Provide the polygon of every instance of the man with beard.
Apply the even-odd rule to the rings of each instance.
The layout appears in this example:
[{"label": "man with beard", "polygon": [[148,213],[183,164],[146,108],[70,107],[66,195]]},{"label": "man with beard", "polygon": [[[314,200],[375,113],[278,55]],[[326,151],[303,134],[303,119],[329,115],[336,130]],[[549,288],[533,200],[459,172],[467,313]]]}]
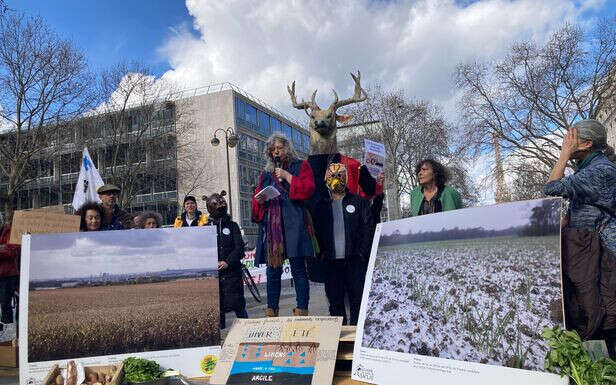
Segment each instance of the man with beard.
[{"label": "man with beard", "polygon": [[112,184],[105,184],[97,189],[97,192],[102,202],[103,214],[102,223],[99,230],[115,230],[130,229],[134,227],[134,224],[132,216],[117,205],[118,194],[121,192],[120,188]]},{"label": "man with beard", "polygon": [[[357,324],[367,266],[372,240],[372,220],[368,203],[364,198],[350,192],[347,187],[347,171],[343,163],[332,163],[325,172],[325,183],[329,192],[329,197],[319,200],[314,208],[323,215],[316,217],[314,223],[317,236],[328,241],[320,244],[320,258],[325,264],[325,290],[330,306],[330,316],[342,316],[344,325],[349,320],[351,325]],[[348,320],[345,305],[345,299],[348,295],[350,310],[350,317]]]},{"label": "man with beard", "polygon": [[242,265],[241,261],[244,256],[244,242],[238,225],[227,213],[227,203],[224,197],[226,193],[224,190],[220,193],[214,193],[209,196],[202,197],[206,202],[206,206],[209,213],[209,219],[206,225],[215,225],[217,230],[219,285],[220,313],[220,326],[222,330],[226,327],[226,312],[234,311],[237,318],[248,318],[245,301],[241,267]]}]

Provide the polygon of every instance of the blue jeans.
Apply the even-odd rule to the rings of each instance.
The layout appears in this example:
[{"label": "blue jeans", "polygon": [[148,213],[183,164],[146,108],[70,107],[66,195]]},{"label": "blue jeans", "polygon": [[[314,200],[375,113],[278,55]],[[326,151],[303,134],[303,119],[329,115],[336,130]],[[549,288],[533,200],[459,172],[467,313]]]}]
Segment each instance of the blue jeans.
[{"label": "blue jeans", "polygon": [[[309,299],[309,285],[306,268],[305,257],[295,257],[293,258],[289,258],[292,276],[295,282],[296,300],[298,309],[308,309]],[[274,268],[267,266],[266,271],[267,280],[266,284],[268,308],[276,310],[279,308],[279,302],[281,290],[281,276],[283,271],[283,267]]]}]

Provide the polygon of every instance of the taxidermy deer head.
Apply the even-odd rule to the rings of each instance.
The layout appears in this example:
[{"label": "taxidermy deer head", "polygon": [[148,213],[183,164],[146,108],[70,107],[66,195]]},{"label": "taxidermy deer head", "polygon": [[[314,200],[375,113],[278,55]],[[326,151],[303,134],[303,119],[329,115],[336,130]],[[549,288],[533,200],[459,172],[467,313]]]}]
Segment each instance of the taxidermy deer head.
[{"label": "taxidermy deer head", "polygon": [[366,100],[368,94],[361,88],[360,81],[360,72],[358,71],[357,75],[350,73],[355,83],[354,95],[351,98],[339,100],[336,91],[332,90],[334,94],[334,100],[328,109],[323,110],[318,106],[315,100],[317,90],[314,91],[310,102],[306,102],[302,99],[302,103],[298,103],[295,94],[295,81],[287,88],[290,95],[293,106],[298,109],[304,110],[310,119],[309,124],[311,139],[311,154],[329,154],[338,152],[337,148],[336,131],[336,123],[339,122],[345,123],[352,117],[348,115],[337,115],[336,110],[341,107]]}]

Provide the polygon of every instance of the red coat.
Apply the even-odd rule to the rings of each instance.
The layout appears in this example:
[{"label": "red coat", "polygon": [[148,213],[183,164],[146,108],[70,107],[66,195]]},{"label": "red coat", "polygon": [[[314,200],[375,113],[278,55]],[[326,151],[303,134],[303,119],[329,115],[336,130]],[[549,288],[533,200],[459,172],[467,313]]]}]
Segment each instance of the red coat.
[{"label": "red coat", "polygon": [[347,172],[347,186],[348,190],[352,193],[360,196],[369,200],[383,192],[383,187],[380,183],[376,183],[376,190],[374,194],[370,195],[366,194],[363,190],[359,185],[359,180],[361,163],[355,159],[344,155],[340,154],[340,162],[346,166]]},{"label": "red coat", "polygon": [[19,276],[19,262],[21,247],[18,245],[8,244],[11,227],[5,224],[2,227],[0,231],[0,277],[4,277]]}]

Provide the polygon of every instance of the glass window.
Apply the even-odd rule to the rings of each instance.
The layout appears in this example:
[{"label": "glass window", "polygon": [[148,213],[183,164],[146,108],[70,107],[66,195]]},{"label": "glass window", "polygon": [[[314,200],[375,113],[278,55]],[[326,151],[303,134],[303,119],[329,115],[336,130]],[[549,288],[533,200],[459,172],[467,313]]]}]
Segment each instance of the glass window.
[{"label": "glass window", "polygon": [[259,131],[261,133],[266,136],[270,136],[270,128],[269,124],[270,118],[268,114],[264,112],[260,111],[258,111]]},{"label": "glass window", "polygon": [[277,119],[272,117],[270,121],[271,127],[272,132],[281,132],[282,130],[281,126],[281,122]]},{"label": "glass window", "polygon": [[244,104],[244,120],[245,120],[256,125],[257,123],[257,117],[256,115],[257,111],[255,107],[249,104],[245,103]]},{"label": "glass window", "polygon": [[291,127],[288,125],[283,123],[282,126],[284,135],[289,139],[293,138],[292,137]]},{"label": "glass window", "polygon": [[244,113],[243,104],[242,100],[238,97],[236,97],[235,100],[235,110],[236,118],[244,119]]},{"label": "glass window", "polygon": [[298,130],[294,129],[292,129],[292,140],[295,147],[299,149],[302,149],[302,135]]}]

